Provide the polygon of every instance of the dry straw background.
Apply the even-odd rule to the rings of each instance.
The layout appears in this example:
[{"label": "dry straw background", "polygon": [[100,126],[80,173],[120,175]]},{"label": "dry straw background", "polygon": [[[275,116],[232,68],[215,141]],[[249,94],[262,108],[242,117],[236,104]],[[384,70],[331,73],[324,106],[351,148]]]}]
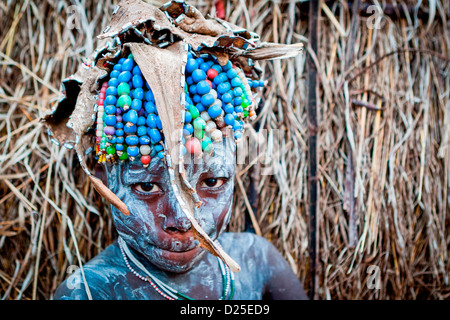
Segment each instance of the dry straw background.
[{"label": "dry straw background", "polygon": [[[318,71],[318,217],[318,255],[316,299],[449,299],[449,177],[450,95],[449,58],[449,2],[444,0],[400,2],[382,21],[379,28],[369,28],[375,22],[368,9],[369,2],[363,2],[358,23],[352,28],[351,2],[343,1],[325,1],[320,10],[317,54],[311,55]],[[56,288],[67,275],[71,266],[89,261],[116,238],[109,212],[80,168],[74,152],[52,145],[39,119],[60,98],[60,84],[101,43],[94,37],[104,29],[117,1],[8,0],[0,2],[0,299],[51,299]],[[248,208],[255,208],[253,227],[279,248],[308,290],[310,281],[309,254],[307,83],[306,54],[294,59],[261,63],[268,83],[259,112],[258,125],[264,129],[279,129],[280,137],[263,144],[260,161],[238,168],[235,197],[235,215],[230,226],[230,230],[244,230]],[[261,34],[263,40],[284,43],[308,42],[308,4],[300,1],[226,0],[226,20]],[[380,285],[379,290],[368,287],[371,266],[379,267]],[[215,14],[215,8],[210,1],[193,1],[204,14]],[[73,28],[72,5],[86,9],[78,11],[79,28]],[[263,165],[264,155],[279,155],[279,162]],[[261,175],[266,169],[273,170],[273,175]],[[388,11],[393,1],[382,2]]]}]

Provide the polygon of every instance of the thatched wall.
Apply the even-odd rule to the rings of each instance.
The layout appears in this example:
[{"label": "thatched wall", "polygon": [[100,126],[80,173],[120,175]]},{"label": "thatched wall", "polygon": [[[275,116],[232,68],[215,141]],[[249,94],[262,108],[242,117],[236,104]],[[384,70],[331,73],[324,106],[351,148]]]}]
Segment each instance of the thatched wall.
[{"label": "thatched wall", "polygon": [[[449,190],[450,84],[448,23],[450,6],[448,2],[437,0],[430,8],[426,2],[415,11],[416,2],[410,1],[390,10],[379,26],[374,24],[377,13],[365,3],[357,19],[352,19],[351,8],[339,2],[329,1],[321,8],[319,20],[318,51],[311,56],[318,73],[317,177],[318,181],[317,223],[318,254],[316,297],[322,299],[449,299]],[[87,180],[73,152],[52,144],[38,119],[58,100],[61,80],[73,73],[83,58],[101,44],[95,37],[106,25],[116,1],[82,1],[85,12],[72,6],[70,1],[30,1],[0,3],[0,299],[49,299],[72,265],[88,261],[114,240],[115,234],[108,210]],[[254,207],[256,222],[252,225],[281,250],[306,287],[310,290],[309,247],[308,139],[307,104],[307,55],[292,59],[261,64],[268,82],[258,119],[258,126],[271,132],[274,138],[262,144],[261,157],[254,165],[241,165],[237,180],[235,199],[235,215],[230,226],[231,230],[243,230],[249,226],[248,207]],[[244,1],[226,1],[226,19],[260,34],[264,40],[283,43],[308,42],[308,4],[303,2],[258,0]],[[203,13],[214,13],[215,7],[209,2],[196,2]],[[268,161],[265,154],[279,156],[276,161]],[[373,287],[375,275],[379,275],[379,289]]]}]

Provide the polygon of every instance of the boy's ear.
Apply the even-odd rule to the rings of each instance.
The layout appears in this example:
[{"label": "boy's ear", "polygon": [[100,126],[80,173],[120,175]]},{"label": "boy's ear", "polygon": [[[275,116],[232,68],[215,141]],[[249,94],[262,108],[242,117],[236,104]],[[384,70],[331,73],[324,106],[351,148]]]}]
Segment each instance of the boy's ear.
[{"label": "boy's ear", "polygon": [[94,167],[94,172],[96,177],[101,180],[104,185],[107,186],[107,177],[105,167],[103,164],[96,163]]}]

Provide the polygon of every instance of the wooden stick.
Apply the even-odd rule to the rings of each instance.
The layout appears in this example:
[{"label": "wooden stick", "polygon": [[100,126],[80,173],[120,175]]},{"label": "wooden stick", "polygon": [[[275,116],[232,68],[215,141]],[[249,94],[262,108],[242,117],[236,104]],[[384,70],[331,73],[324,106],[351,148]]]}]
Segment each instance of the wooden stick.
[{"label": "wooden stick", "polygon": [[[308,72],[307,76],[308,82],[307,118],[309,139],[309,160],[308,183],[310,232],[309,265],[311,275],[310,278],[310,290],[309,294],[311,299],[317,299],[317,284],[318,286],[317,271],[318,257],[317,253],[318,249],[317,232],[317,210],[318,196],[317,185],[318,181],[317,176],[317,132],[318,128],[317,109],[317,98],[316,94],[317,88],[317,69],[309,53],[307,60],[308,66]],[[319,1],[311,1],[309,13],[309,45],[312,51],[318,54],[318,27]]]},{"label": "wooden stick", "polygon": [[[369,110],[378,111],[384,110],[383,109],[382,107],[378,107],[368,102],[362,101],[355,99],[350,99],[351,103],[357,106],[364,107]],[[365,92],[367,92],[366,90]]]},{"label": "wooden stick", "polygon": [[[354,151],[348,139],[347,140],[347,163],[345,179],[345,186],[344,209],[349,213],[349,246],[353,248],[356,244],[357,232],[357,223],[358,217],[356,213],[354,192],[355,182]],[[359,17],[357,13],[361,1],[357,0],[352,8],[352,15],[350,35],[347,44],[349,50],[347,53],[345,64],[346,69],[349,69],[354,53],[353,49],[359,22]]]}]

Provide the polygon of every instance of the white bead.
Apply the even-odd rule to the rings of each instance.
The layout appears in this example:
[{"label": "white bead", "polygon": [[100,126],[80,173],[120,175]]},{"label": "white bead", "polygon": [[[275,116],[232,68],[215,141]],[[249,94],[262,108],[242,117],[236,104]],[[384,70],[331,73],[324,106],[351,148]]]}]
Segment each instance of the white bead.
[{"label": "white bead", "polygon": [[146,155],[150,154],[151,150],[150,146],[148,145],[141,145],[140,147],[140,151],[141,155]]},{"label": "white bead", "polygon": [[205,132],[208,133],[210,133],[214,131],[217,127],[215,123],[216,122],[209,120],[211,121],[207,121],[205,128]]},{"label": "white bead", "polygon": [[208,122],[211,118],[208,113],[207,111],[202,111],[200,115],[203,120],[205,120],[205,122]]},{"label": "white bead", "polygon": [[245,85],[246,95],[250,97],[252,96],[252,93],[249,85],[247,84]]},{"label": "white bead", "polygon": [[217,91],[213,89],[210,90],[210,95],[211,93],[214,97],[214,99],[217,99]]},{"label": "white bead", "polygon": [[211,139],[215,142],[221,142],[222,140],[222,132],[220,130],[216,129],[213,131],[212,131],[211,135]]}]

